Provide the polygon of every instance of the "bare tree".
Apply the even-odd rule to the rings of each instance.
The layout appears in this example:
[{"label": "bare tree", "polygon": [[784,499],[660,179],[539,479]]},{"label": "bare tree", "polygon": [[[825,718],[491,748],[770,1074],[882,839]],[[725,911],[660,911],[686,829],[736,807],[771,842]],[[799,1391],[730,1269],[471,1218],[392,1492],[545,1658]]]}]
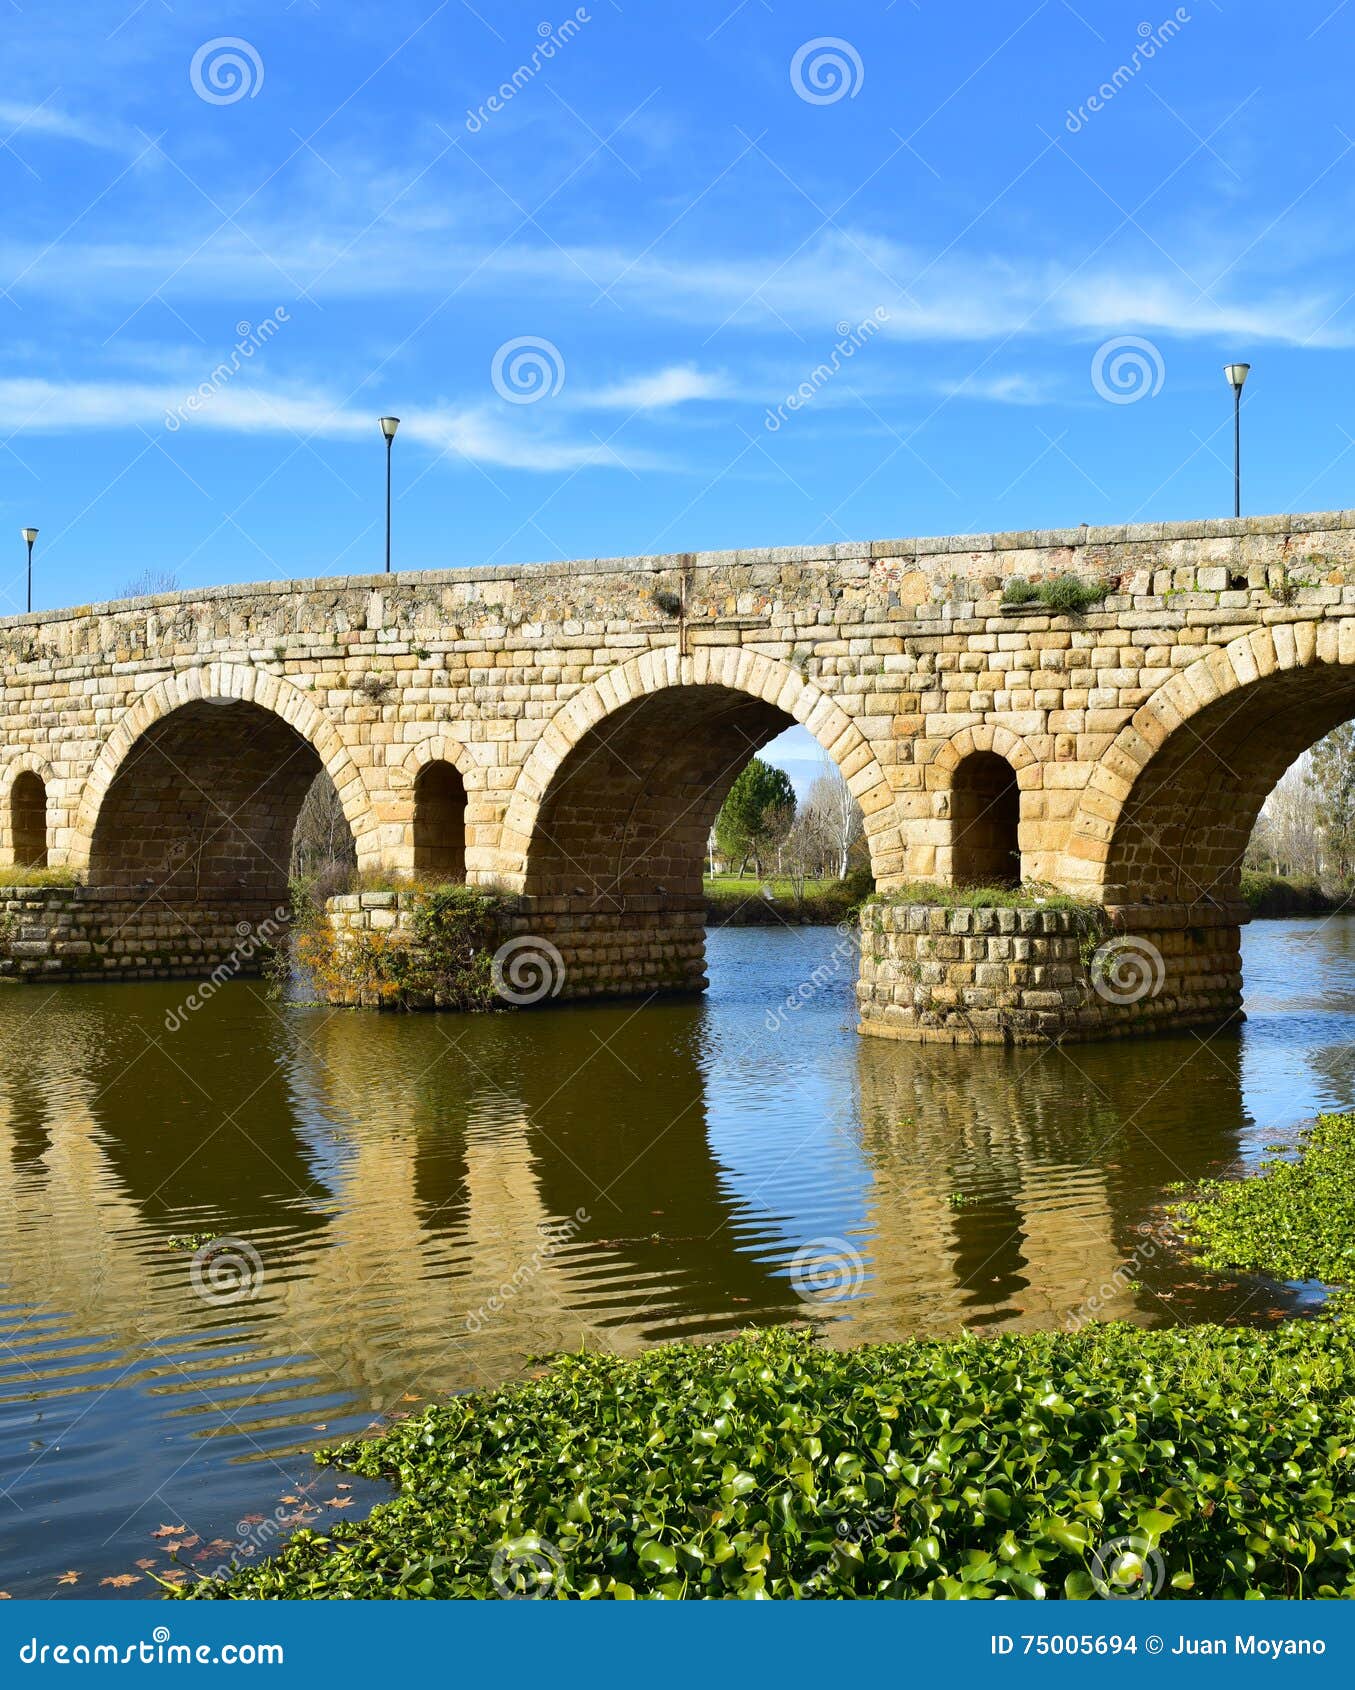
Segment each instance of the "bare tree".
[{"label": "bare tree", "polygon": [[846,879],[852,847],[864,834],[864,817],[838,766],[825,756],[820,773],[811,785],[804,807],[814,832],[821,843],[823,859],[838,879]]},{"label": "bare tree", "polygon": [[348,878],[356,867],[356,851],[351,831],[331,776],[322,771],[316,777],[303,802],[294,834],[291,870],[293,877],[315,880],[336,888]]},{"label": "bare tree", "polygon": [[137,598],[178,591],[181,585],[178,575],[172,571],[147,569],[122,584],[115,596],[119,598]]}]

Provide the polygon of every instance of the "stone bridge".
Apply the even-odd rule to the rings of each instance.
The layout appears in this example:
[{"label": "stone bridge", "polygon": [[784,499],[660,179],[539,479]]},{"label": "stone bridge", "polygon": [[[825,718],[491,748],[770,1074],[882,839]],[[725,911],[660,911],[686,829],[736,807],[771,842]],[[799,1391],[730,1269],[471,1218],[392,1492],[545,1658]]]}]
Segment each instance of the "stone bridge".
[{"label": "stone bridge", "polygon": [[[322,769],[334,780],[362,870],[500,884],[516,895],[521,928],[548,938],[564,959],[564,998],[704,985],[702,867],[708,830],[738,769],[788,724],[801,723],[836,763],[861,805],[881,903],[865,923],[860,992],[863,1030],[908,1037],[1009,1040],[1221,1022],[1239,1009],[1239,863],[1259,807],[1289,762],[1355,710],[1355,511],[284,582],[177,593],[0,621],[0,868],[66,870],[79,884],[4,891],[0,970],[20,979],[207,974],[286,910],[290,841],[303,798]],[[1016,883],[1077,895],[1079,908],[927,909],[906,894],[913,883]],[[1003,600],[1015,577],[1039,587],[1067,575],[1105,590],[1082,612]],[[1143,992],[1088,964],[1088,939],[1111,933],[1148,970]],[[359,918],[379,924],[398,919],[376,896]]]}]

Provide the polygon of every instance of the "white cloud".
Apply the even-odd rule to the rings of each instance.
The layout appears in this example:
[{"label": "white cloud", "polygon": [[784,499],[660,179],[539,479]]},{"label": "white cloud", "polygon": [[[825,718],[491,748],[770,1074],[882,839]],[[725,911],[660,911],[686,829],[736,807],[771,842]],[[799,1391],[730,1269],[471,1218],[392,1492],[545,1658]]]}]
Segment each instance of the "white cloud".
[{"label": "white cloud", "polygon": [[730,397],[730,389],[724,377],[689,365],[671,366],[649,374],[631,377],[604,388],[575,394],[573,402],[578,407],[635,411],[663,410],[688,401]]},{"label": "white cloud", "polygon": [[[241,382],[224,384],[204,397],[194,389],[158,384],[98,381],[56,382],[39,378],[0,379],[0,431],[7,433],[64,433],[133,427],[175,435],[207,430],[246,435],[278,435],[335,440],[375,439],[374,417],[367,409],[359,414],[321,393],[261,389]],[[442,453],[500,467],[541,471],[562,471],[584,467],[657,467],[653,457],[620,452],[601,442],[564,440],[516,418],[511,426],[484,411],[439,405],[403,420],[400,436]]]},{"label": "white cloud", "polygon": [[[52,249],[10,240],[0,250],[0,283],[22,291],[142,302],[163,286],[172,297],[228,300],[263,294],[295,300],[297,289],[313,290],[319,302],[414,295],[437,298],[459,289],[510,298],[516,288],[538,308],[544,283],[562,310],[595,301],[602,289],[630,315],[696,324],[706,330],[826,333],[839,321],[860,322],[882,307],[889,313],[884,335],[909,342],[976,343],[1007,336],[1069,338],[1135,331],[1323,346],[1355,345],[1355,322],[1340,281],[1275,278],[1263,287],[1239,268],[1211,285],[1221,261],[1218,254],[1195,263],[1201,287],[1164,259],[1155,266],[1110,255],[1094,267],[1054,258],[954,253],[941,257],[865,232],[835,233],[789,258],[768,250],[751,257],[637,255],[618,247],[458,243],[380,224],[362,232],[326,227],[311,234],[260,224],[248,232],[187,230],[178,244],[64,242]],[[683,377],[668,375],[677,398],[698,396],[682,391]]]},{"label": "white cloud", "polygon": [[86,145],[114,150],[122,150],[126,143],[119,125],[116,132],[107,125],[94,125],[60,110],[45,101],[37,105],[26,104],[0,99],[0,140],[13,144],[28,136],[42,135],[52,138],[76,141]]},{"label": "white cloud", "polygon": [[990,378],[974,377],[959,381],[938,384],[936,391],[946,397],[1022,406],[1042,405],[1050,402],[1053,396],[1049,384],[1037,376],[1021,373]]}]

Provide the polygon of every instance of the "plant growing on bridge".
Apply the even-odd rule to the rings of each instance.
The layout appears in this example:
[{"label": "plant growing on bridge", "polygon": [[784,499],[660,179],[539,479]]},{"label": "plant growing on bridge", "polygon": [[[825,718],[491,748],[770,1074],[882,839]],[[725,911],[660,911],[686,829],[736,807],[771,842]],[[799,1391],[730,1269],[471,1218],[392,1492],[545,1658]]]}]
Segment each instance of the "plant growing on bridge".
[{"label": "plant growing on bridge", "polygon": [[1060,614],[1078,615],[1103,599],[1108,589],[1104,582],[1087,581],[1073,574],[1063,574],[1039,585],[1037,595],[1050,610]]},{"label": "plant growing on bridge", "polygon": [[394,927],[333,928],[326,914],[303,892],[297,903],[297,921],[293,936],[293,957],[324,1000],[400,1009],[427,1007],[467,1011],[501,1007],[493,982],[493,955],[507,935],[508,901],[497,892],[455,883],[419,886],[411,883],[391,898],[399,923]]}]

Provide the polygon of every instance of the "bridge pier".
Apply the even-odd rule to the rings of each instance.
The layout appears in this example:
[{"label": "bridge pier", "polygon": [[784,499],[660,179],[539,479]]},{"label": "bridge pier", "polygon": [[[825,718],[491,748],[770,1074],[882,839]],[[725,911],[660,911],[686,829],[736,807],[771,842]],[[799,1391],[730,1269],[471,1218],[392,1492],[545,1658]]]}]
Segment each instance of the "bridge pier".
[{"label": "bridge pier", "polygon": [[284,939],[290,914],[286,906],[264,899],[233,899],[226,903],[172,903],[159,896],[79,886],[39,886],[0,889],[0,980],[40,983],[249,977],[260,973],[270,950]]},{"label": "bridge pier", "polygon": [[861,1034],[906,1040],[955,1044],[1037,1044],[1052,1040],[1084,1040],[1200,1028],[1216,1030],[1242,1021],[1241,927],[1248,917],[1245,905],[1189,904],[1096,908],[954,908],[879,902],[863,910],[858,998]]}]

